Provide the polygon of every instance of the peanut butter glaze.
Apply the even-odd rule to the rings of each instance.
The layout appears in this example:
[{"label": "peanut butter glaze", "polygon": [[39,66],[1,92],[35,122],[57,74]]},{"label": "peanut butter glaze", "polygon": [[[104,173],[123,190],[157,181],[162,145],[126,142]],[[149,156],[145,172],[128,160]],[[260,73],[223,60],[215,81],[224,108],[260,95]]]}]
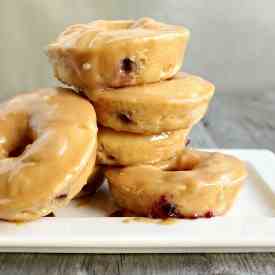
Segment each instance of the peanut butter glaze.
[{"label": "peanut butter glaze", "polygon": [[143,135],[131,133],[115,131],[109,128],[99,127],[98,138],[97,163],[108,165],[121,165],[125,166],[129,165],[146,164],[153,164],[163,160],[166,160],[173,157],[183,149],[185,145],[187,136],[189,132],[189,129],[185,130],[185,129],[153,135]]},{"label": "peanut butter glaze", "polygon": [[99,124],[113,129],[117,131],[122,131],[145,134],[157,134],[164,132],[190,128],[204,116],[207,110],[209,102],[214,93],[214,85],[207,81],[199,77],[184,73],[178,73],[174,78],[156,83],[138,86],[110,89],[86,90],[85,93],[92,102],[96,112]]},{"label": "peanut butter glaze", "polygon": [[121,87],[155,82],[172,77],[180,69],[189,37],[189,32],[185,27],[163,24],[149,18],[142,18],[136,21],[131,20],[109,21],[98,20],[87,24],[80,24],[69,26],[56,40],[48,46],[48,56],[53,65],[55,76],[63,82],[82,89],[104,87]]},{"label": "peanut butter glaze", "polygon": [[171,159],[172,163],[167,172],[156,167],[148,165],[143,165],[121,168],[111,168],[107,170],[106,175],[109,182],[111,192],[117,204],[124,209],[131,211],[138,216],[158,218],[186,218],[190,219],[202,217],[210,217],[224,214],[231,206],[238,193],[247,173],[244,163],[236,158],[225,154],[204,152],[193,150],[185,149],[176,161]]},{"label": "peanut butter glaze", "polygon": [[[7,220],[18,221],[32,220],[51,213],[58,207],[66,205],[80,190],[86,182],[94,167],[96,151],[96,140],[97,130],[95,113],[90,103],[78,96],[71,89],[58,88],[40,89],[33,93],[20,95],[0,105],[0,183],[0,218]],[[10,154],[14,149],[19,147],[23,143],[25,147],[17,154]],[[25,144],[26,138],[29,140],[30,144]]]}]

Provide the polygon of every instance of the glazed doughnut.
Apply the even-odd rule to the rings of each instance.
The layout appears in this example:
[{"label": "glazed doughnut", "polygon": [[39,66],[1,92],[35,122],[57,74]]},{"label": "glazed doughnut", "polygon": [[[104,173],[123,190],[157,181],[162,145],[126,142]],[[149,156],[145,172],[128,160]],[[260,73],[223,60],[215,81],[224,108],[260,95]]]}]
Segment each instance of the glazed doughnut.
[{"label": "glazed doughnut", "polygon": [[90,91],[85,91],[86,95],[93,103],[97,115],[97,119],[100,124],[118,131],[123,131],[137,133],[151,134],[190,128],[204,116],[207,110],[209,102],[214,92],[214,86],[209,82],[193,75],[182,73],[178,73],[175,78],[151,84],[113,89],[101,89]]},{"label": "glazed doughnut", "polygon": [[102,184],[103,184],[105,177],[104,175],[105,171],[105,167],[100,165],[95,165],[91,175],[89,177],[87,181],[87,185],[86,183],[81,190],[76,196],[75,198],[79,198],[85,196],[92,195],[97,192],[97,191]]},{"label": "glazed doughnut", "polygon": [[119,206],[135,213],[139,216],[146,216],[156,218],[165,218],[169,217],[182,218],[189,218],[208,217],[222,215],[229,209],[239,191],[246,176],[246,169],[243,162],[232,156],[219,153],[213,153],[190,150],[184,150],[178,159],[167,172],[153,166],[147,165],[135,166],[123,168],[111,168],[105,173],[109,182],[112,195]]},{"label": "glazed doughnut", "polygon": [[0,218],[5,220],[18,221],[32,220],[50,213],[59,207],[64,206],[78,193],[86,182],[93,169],[96,155],[97,135],[96,117],[93,107],[89,102],[75,94],[72,90],[63,88],[40,89],[33,93],[20,95],[4,103],[0,107],[0,194]]},{"label": "glazed doughnut", "polygon": [[101,20],[92,22],[88,24],[79,24],[70,26],[58,37],[56,41],[48,46],[48,55],[54,69],[55,75],[58,79],[67,84],[83,89],[101,87],[120,87],[155,82],[169,78],[176,74],[179,70],[182,64],[185,51],[189,37],[189,32],[185,27],[169,25],[157,22],[149,18],[143,18],[136,21],[131,20],[123,21],[105,21]]},{"label": "glazed doughnut", "polygon": [[97,163],[108,165],[120,165],[124,166],[142,164],[153,164],[160,161],[172,158],[184,148],[189,130],[180,130],[153,135],[145,135],[123,132],[118,132],[111,129],[110,128],[100,127],[98,133]]}]

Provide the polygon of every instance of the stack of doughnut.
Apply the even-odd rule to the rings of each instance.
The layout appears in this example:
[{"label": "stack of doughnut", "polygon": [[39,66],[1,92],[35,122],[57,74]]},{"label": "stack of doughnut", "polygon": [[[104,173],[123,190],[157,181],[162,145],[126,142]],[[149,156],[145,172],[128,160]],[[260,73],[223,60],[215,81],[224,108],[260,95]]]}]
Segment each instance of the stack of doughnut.
[{"label": "stack of doughnut", "polygon": [[[246,176],[245,165],[235,157],[219,153],[202,151],[186,148],[189,132],[204,116],[214,92],[213,84],[197,76],[180,72],[190,34],[187,28],[160,23],[150,18],[143,18],[136,21],[131,20],[117,21],[95,21],[88,24],[79,24],[68,27],[48,48],[47,52],[57,79],[73,89],[63,88],[45,89],[32,94],[20,96],[6,103],[2,110],[0,129],[0,151],[4,157],[0,175],[7,183],[0,188],[4,197],[0,199],[0,218],[10,220],[27,220],[46,215],[58,207],[66,205],[82,188],[82,192],[94,192],[102,181],[102,174],[105,172],[113,198],[120,208],[134,215],[155,218],[187,218],[210,217],[224,214],[230,207],[235,199]],[[19,124],[15,127],[9,127],[12,120]],[[46,171],[52,177],[46,176]]]},{"label": "stack of doughnut", "polygon": [[197,217],[221,215],[230,207],[246,175],[243,163],[233,157],[217,153],[209,153],[185,149],[188,135],[191,129],[205,114],[214,92],[213,84],[197,76],[179,72],[182,65],[190,31],[183,27],[164,24],[148,18],[144,18],[136,21],[97,21],[87,24],[70,26],[49,47],[48,53],[53,65],[55,76],[64,83],[74,87],[91,101],[95,109],[99,126],[97,156],[97,164],[108,166],[106,174],[112,195],[119,206],[136,215],[154,217]]}]

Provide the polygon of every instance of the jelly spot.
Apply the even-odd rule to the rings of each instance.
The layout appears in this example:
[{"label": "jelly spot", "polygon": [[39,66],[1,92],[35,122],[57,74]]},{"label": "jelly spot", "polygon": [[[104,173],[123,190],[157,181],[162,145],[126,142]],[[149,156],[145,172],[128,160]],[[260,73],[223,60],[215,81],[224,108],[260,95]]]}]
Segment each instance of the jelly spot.
[{"label": "jelly spot", "polygon": [[121,71],[126,73],[127,74],[132,73],[130,72],[135,72],[137,68],[137,66],[135,62],[128,58],[124,58],[121,62]]},{"label": "jelly spot", "polygon": [[164,219],[170,217],[176,217],[178,216],[176,206],[174,203],[168,201],[166,197],[164,195],[162,196],[161,196],[159,200],[153,205],[150,216],[153,218],[159,218]]},{"label": "jelly spot", "polygon": [[113,155],[107,154],[107,158],[110,160],[116,160],[116,159]]},{"label": "jelly spot", "polygon": [[164,194],[153,206],[150,215],[150,217],[154,218],[158,218],[165,219],[170,218],[189,219],[208,218],[214,217],[214,213],[213,212],[209,210],[203,215],[194,214],[190,215],[182,215],[177,209],[176,205],[168,200]]},{"label": "jelly spot", "polygon": [[25,150],[26,148],[27,150],[28,145],[32,144],[33,142],[32,138],[30,136],[26,135],[21,141],[21,143],[16,146],[12,151],[10,151],[8,156],[11,158],[14,158],[20,156]]},{"label": "jelly spot", "polygon": [[130,114],[128,113],[119,113],[118,116],[119,119],[123,122],[127,124],[132,123],[132,119]]},{"label": "jelly spot", "polygon": [[211,211],[209,211],[205,213],[204,217],[206,218],[210,218],[214,217],[214,213]]},{"label": "jelly spot", "polygon": [[175,204],[171,203],[166,203],[162,205],[161,207],[162,211],[168,215],[166,216],[174,216],[176,208]]},{"label": "jelly spot", "polygon": [[186,142],[186,146],[189,146],[191,142],[191,139],[188,138]]},{"label": "jelly spot", "polygon": [[[162,195],[153,205],[151,211],[147,217],[154,219],[159,219],[166,220],[170,218],[185,219],[194,220],[200,218],[210,218],[214,217],[214,213],[210,210],[206,212],[206,213],[202,215],[198,215],[197,213],[190,215],[183,215],[178,211],[176,206],[173,202],[169,202],[165,195]],[[137,213],[127,209],[124,208],[122,209],[117,210],[109,215],[109,217],[144,217],[144,215],[138,215]]]}]

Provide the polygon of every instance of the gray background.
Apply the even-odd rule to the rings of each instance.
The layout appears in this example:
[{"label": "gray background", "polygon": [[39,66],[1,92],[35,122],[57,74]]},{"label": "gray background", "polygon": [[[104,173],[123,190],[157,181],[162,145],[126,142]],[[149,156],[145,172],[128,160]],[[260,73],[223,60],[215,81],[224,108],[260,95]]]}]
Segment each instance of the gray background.
[{"label": "gray background", "polygon": [[97,19],[138,18],[144,16],[150,16],[162,21],[175,24],[183,24],[192,30],[191,39],[188,49],[183,69],[202,76],[214,82],[217,87],[217,92],[233,93],[258,92],[270,90],[275,86],[274,72],[275,68],[275,14],[275,0],[195,0],[140,0],[136,1],[126,0],[59,0],[55,1],[43,0],[0,0],[0,6],[0,64],[1,98],[8,94],[13,94],[20,91],[52,85],[54,82],[48,62],[43,50],[50,41],[69,24],[91,21]]}]

